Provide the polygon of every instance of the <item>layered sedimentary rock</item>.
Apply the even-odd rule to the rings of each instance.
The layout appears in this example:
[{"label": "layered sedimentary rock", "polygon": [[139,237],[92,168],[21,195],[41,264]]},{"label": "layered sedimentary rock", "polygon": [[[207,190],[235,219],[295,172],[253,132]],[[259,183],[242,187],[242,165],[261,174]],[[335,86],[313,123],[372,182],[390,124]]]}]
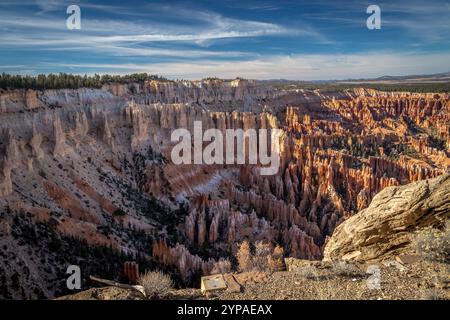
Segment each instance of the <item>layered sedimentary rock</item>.
[{"label": "layered sedimentary rock", "polygon": [[[238,79],[233,81],[215,80],[173,82],[167,81],[106,85],[101,89],[26,91],[22,90],[2,91],[0,95],[0,207],[6,212],[27,212],[36,225],[43,221],[52,225],[58,235],[78,238],[93,246],[106,245],[127,255],[125,261],[138,260],[142,271],[146,263],[167,267],[190,279],[211,272],[217,263],[233,254],[241,241],[267,241],[281,245],[286,255],[306,259],[322,259],[325,240],[342,223],[369,205],[380,191],[444,174],[449,169],[449,96],[445,94],[386,93],[370,90],[327,92],[303,90],[277,90],[257,82]],[[280,164],[276,175],[261,176],[259,164],[173,164],[171,151],[176,142],[170,141],[173,129],[186,128],[193,138],[194,122],[200,120],[203,130],[213,128],[224,134],[227,129],[280,129]]]},{"label": "layered sedimentary rock", "polygon": [[177,244],[175,247],[169,247],[165,241],[158,241],[153,244],[152,250],[152,254],[161,264],[167,265],[176,266],[180,273],[183,279],[188,279],[196,275],[199,271],[205,274],[209,274],[210,270],[213,268],[214,260],[210,259],[207,261],[202,260],[198,255],[191,254],[184,245]]},{"label": "layered sedimentary rock", "polygon": [[4,196],[10,194],[12,190],[11,170],[17,165],[18,157],[18,151],[16,141],[14,136],[12,130],[8,129],[4,129],[1,133],[2,142],[0,146],[0,196]]},{"label": "layered sedimentary rock", "polygon": [[157,103],[173,104],[182,103],[201,103],[240,102],[249,108],[249,102],[254,99],[264,99],[272,97],[275,93],[270,87],[260,85],[253,81],[238,79],[232,81],[214,80],[190,81],[182,81],[178,82],[170,81],[147,81],[142,84],[120,84],[106,85],[104,89],[120,97],[129,97],[133,96],[138,102],[146,104]]},{"label": "layered sedimentary rock", "polygon": [[259,218],[254,211],[249,214],[246,214],[230,209],[228,199],[224,200],[212,200],[204,199],[204,196],[199,196],[205,200],[199,204],[197,199],[196,205],[186,217],[185,224],[185,229],[186,235],[191,242],[196,243],[201,246],[206,242],[213,244],[217,242],[224,242],[230,245],[247,239],[253,242],[264,239],[271,240],[275,240],[276,233],[273,227],[263,218]]},{"label": "layered sedimentary rock", "polygon": [[386,188],[375,196],[368,207],[353,216],[337,227],[335,231],[325,246],[324,255],[324,260],[355,260],[366,261],[385,258],[406,247],[412,240],[413,232],[421,228],[436,226],[442,223],[442,219],[450,217],[450,174],[445,174],[436,178],[412,183],[407,185],[390,187]]},{"label": "layered sedimentary rock", "polygon": [[65,133],[62,127],[59,117],[56,117],[53,122],[53,128],[54,142],[53,155],[56,156],[64,156],[67,150],[67,146],[65,142],[66,140]]}]

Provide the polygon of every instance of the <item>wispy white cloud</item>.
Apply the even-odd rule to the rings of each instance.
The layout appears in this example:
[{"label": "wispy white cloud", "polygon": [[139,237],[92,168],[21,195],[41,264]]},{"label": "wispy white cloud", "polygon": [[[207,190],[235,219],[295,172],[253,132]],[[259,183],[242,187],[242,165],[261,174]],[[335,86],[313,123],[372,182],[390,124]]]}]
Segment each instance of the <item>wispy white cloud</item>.
[{"label": "wispy white cloud", "polygon": [[[450,39],[450,3],[445,1],[423,1],[412,0],[405,2],[383,1],[379,1],[375,4],[379,5],[381,10],[381,20],[382,30],[386,28],[403,32],[405,36],[413,37],[421,40],[421,45],[425,46],[431,43],[436,43],[445,39]],[[367,16],[365,10],[369,4],[361,1],[332,2],[326,1],[319,1],[314,3],[329,8],[334,8],[314,13],[308,13],[302,16],[315,20],[333,22],[327,27],[322,28],[321,30],[326,29],[365,27]]]},{"label": "wispy white cloud", "polygon": [[[102,54],[102,53],[120,57],[133,57],[137,56],[148,57],[168,57],[191,58],[209,58],[215,57],[219,58],[225,56],[229,58],[235,58],[239,57],[242,58],[250,55],[246,52],[232,51],[218,51],[204,50],[170,49],[139,47],[131,47],[111,45],[99,45],[89,49],[93,52]],[[86,51],[87,47],[83,46],[78,47],[74,46],[69,48],[62,48],[58,47],[45,50],[58,51]]]},{"label": "wispy white cloud", "polygon": [[[239,19],[225,17],[220,14],[208,11],[202,12],[195,12],[189,9],[179,8],[172,15],[179,18],[195,20],[192,24],[180,24],[149,20],[147,23],[109,19],[100,19],[82,18],[82,30],[72,31],[66,29],[64,15],[57,19],[44,13],[39,15],[23,16],[15,12],[3,11],[0,15],[0,30],[6,30],[0,33],[0,48],[11,49],[59,50],[96,52],[112,56],[159,56],[192,58],[213,57],[232,58],[245,55],[243,52],[226,50],[222,51],[206,50],[210,45],[218,41],[242,38],[283,35],[304,37],[311,41],[328,41],[325,37],[311,28],[293,29],[273,23]],[[197,46],[198,50],[182,50],[173,45],[170,49],[162,49],[154,46],[155,42],[178,43],[190,43]],[[154,9],[164,11],[171,10],[169,6]],[[50,4],[45,9],[51,11],[55,4]],[[113,8],[100,6],[101,11]],[[145,46],[139,45],[145,43]]]},{"label": "wispy white cloud", "polygon": [[446,39],[450,39],[450,11],[447,15],[442,18],[430,17],[431,16],[424,17],[417,19],[397,19],[389,18],[382,20],[383,26],[391,28],[400,28],[405,30],[409,35],[414,37],[423,41],[425,45],[431,43],[435,43]]},{"label": "wispy white cloud", "polygon": [[0,69],[20,69],[26,67],[25,65],[0,65]]},{"label": "wispy white cloud", "polygon": [[56,10],[64,7],[64,4],[59,0],[35,0],[36,5],[42,10],[39,12],[43,13]]},{"label": "wispy white cloud", "polygon": [[301,80],[312,80],[379,77],[385,75],[397,75],[435,73],[450,70],[450,61],[447,54],[419,53],[404,53],[372,52],[365,54],[357,54],[335,55],[327,54],[283,56],[272,56],[253,60],[227,61],[204,60],[188,62],[157,63],[145,64],[49,64],[43,67],[62,68],[72,68],[75,73],[78,69],[82,73],[91,71],[96,72],[112,73],[147,72],[160,74],[172,78],[198,79],[210,76],[215,76],[223,78],[234,78],[238,76],[255,79],[272,79],[277,78]]},{"label": "wispy white cloud", "polygon": [[[243,37],[254,37],[271,35],[294,34],[309,36],[317,36],[310,30],[294,30],[272,23],[228,18],[218,14],[196,12],[194,20],[202,20],[203,24],[171,24],[154,21],[149,21],[144,24],[125,21],[106,19],[99,20],[86,18],[82,18],[82,29],[80,33],[91,36],[100,35],[104,42],[156,41],[194,41],[212,39]],[[0,28],[11,28],[10,32],[24,33],[23,30],[35,37],[44,29],[50,32],[61,31],[67,31],[65,34],[51,34],[57,41],[59,36],[69,37],[75,35],[66,29],[64,14],[59,18],[48,16],[23,16],[10,12],[2,12],[0,16]],[[23,28],[28,30],[17,29],[15,28]],[[189,13],[194,16],[193,12]]]},{"label": "wispy white cloud", "polygon": [[[95,55],[95,61],[108,61],[104,64],[66,63],[41,63],[30,66],[21,61],[12,60],[18,72],[32,69],[36,72],[69,68],[74,72],[91,72],[120,73],[143,71],[156,73],[175,78],[202,78],[206,76],[215,76],[231,78],[238,76],[260,79],[280,78],[295,79],[321,79],[374,77],[387,74],[392,75],[440,72],[450,70],[448,53],[431,53],[377,52],[342,54],[317,54],[287,55],[290,49],[282,42],[291,37],[297,41],[294,46],[299,52],[298,43],[336,45],[323,31],[337,28],[333,22],[340,26],[365,28],[365,2],[351,1],[346,4],[325,2],[315,4],[331,10],[323,10],[314,14],[306,13],[309,19],[322,19],[317,26],[308,25],[305,21],[271,22],[256,19],[234,18],[216,12],[197,10],[166,4],[143,4],[141,10],[133,10],[125,5],[94,4],[81,0],[82,14],[82,30],[67,31],[65,24],[65,10],[59,11],[62,1],[26,0],[19,5],[31,5],[40,9],[38,14],[23,10],[14,10],[3,4],[10,0],[0,2],[0,51],[12,50],[43,53],[43,51],[74,52],[85,54],[80,61],[88,61],[88,55]],[[416,35],[422,49],[429,43],[435,44],[449,39],[450,5],[443,6],[439,3],[425,4],[414,2],[409,5],[401,6],[391,3],[382,4],[382,27],[401,30],[405,35]],[[281,45],[281,49],[264,52],[256,53],[233,48],[234,41],[241,44],[247,39],[255,42],[268,36],[282,39],[281,43],[274,42],[274,46]],[[252,10],[276,12],[280,6],[257,2]],[[102,12],[108,14],[87,16],[83,15],[83,8]],[[340,43],[340,49],[351,51],[345,44]],[[129,16],[125,19],[116,18],[118,13]],[[331,32],[329,36],[340,36],[335,32]],[[132,65],[123,61],[136,61]],[[272,52],[284,52],[276,56]],[[348,15],[348,11],[359,15]],[[397,13],[390,18],[389,13]],[[221,44],[214,50],[216,44]]]}]

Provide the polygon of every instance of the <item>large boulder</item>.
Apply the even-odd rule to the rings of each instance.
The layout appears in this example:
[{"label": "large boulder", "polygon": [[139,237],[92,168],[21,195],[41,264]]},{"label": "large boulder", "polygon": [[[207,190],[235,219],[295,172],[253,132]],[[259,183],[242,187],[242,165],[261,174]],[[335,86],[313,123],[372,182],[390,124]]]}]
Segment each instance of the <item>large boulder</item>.
[{"label": "large boulder", "polygon": [[437,226],[444,218],[448,218],[450,214],[450,172],[436,178],[417,182],[402,186],[395,186],[386,188],[376,195],[368,207],[350,218],[338,226],[326,244],[324,251],[324,260],[353,260],[360,261],[379,260],[398,253],[406,248],[411,241],[414,230],[429,226]]}]

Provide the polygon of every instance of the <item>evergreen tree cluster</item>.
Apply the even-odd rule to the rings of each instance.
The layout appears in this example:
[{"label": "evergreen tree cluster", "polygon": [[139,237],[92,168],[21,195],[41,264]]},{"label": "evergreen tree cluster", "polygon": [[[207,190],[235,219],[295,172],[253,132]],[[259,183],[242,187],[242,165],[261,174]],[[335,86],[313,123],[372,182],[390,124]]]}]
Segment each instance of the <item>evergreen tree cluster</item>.
[{"label": "evergreen tree cluster", "polygon": [[142,83],[145,81],[150,80],[169,81],[166,79],[157,75],[152,75],[145,73],[136,73],[128,75],[108,75],[110,74],[100,75],[96,74],[92,76],[83,75],[85,76],[62,73],[46,75],[42,74],[35,76],[29,76],[13,75],[2,73],[0,76],[0,89],[32,89],[36,90],[55,89],[67,89],[90,88],[101,88],[104,84],[117,83],[128,83],[137,82]]}]

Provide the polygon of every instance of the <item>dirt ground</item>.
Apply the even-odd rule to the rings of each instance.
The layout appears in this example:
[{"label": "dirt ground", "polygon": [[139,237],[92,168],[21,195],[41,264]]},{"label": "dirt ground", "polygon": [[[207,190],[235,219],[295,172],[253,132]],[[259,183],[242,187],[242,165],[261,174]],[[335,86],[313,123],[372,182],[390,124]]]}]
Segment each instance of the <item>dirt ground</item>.
[{"label": "dirt ground", "polygon": [[[203,296],[199,289],[183,289],[171,291],[165,295],[164,299],[209,299],[232,300],[332,300],[362,300],[443,299],[450,300],[450,269],[448,264],[420,261],[410,265],[403,265],[388,262],[375,264],[379,269],[380,278],[374,278],[375,274],[370,275],[366,272],[368,265],[354,265],[359,271],[353,268],[351,273],[337,270],[332,263],[319,262],[307,262],[296,270],[276,272],[264,277],[253,277],[246,275],[234,275],[240,281],[241,287],[240,292],[233,292],[229,290],[219,291]],[[144,299],[138,292],[112,287],[103,288],[94,288],[72,295],[59,298],[59,299],[82,300],[103,300]],[[379,283],[375,279],[380,279]]]}]

